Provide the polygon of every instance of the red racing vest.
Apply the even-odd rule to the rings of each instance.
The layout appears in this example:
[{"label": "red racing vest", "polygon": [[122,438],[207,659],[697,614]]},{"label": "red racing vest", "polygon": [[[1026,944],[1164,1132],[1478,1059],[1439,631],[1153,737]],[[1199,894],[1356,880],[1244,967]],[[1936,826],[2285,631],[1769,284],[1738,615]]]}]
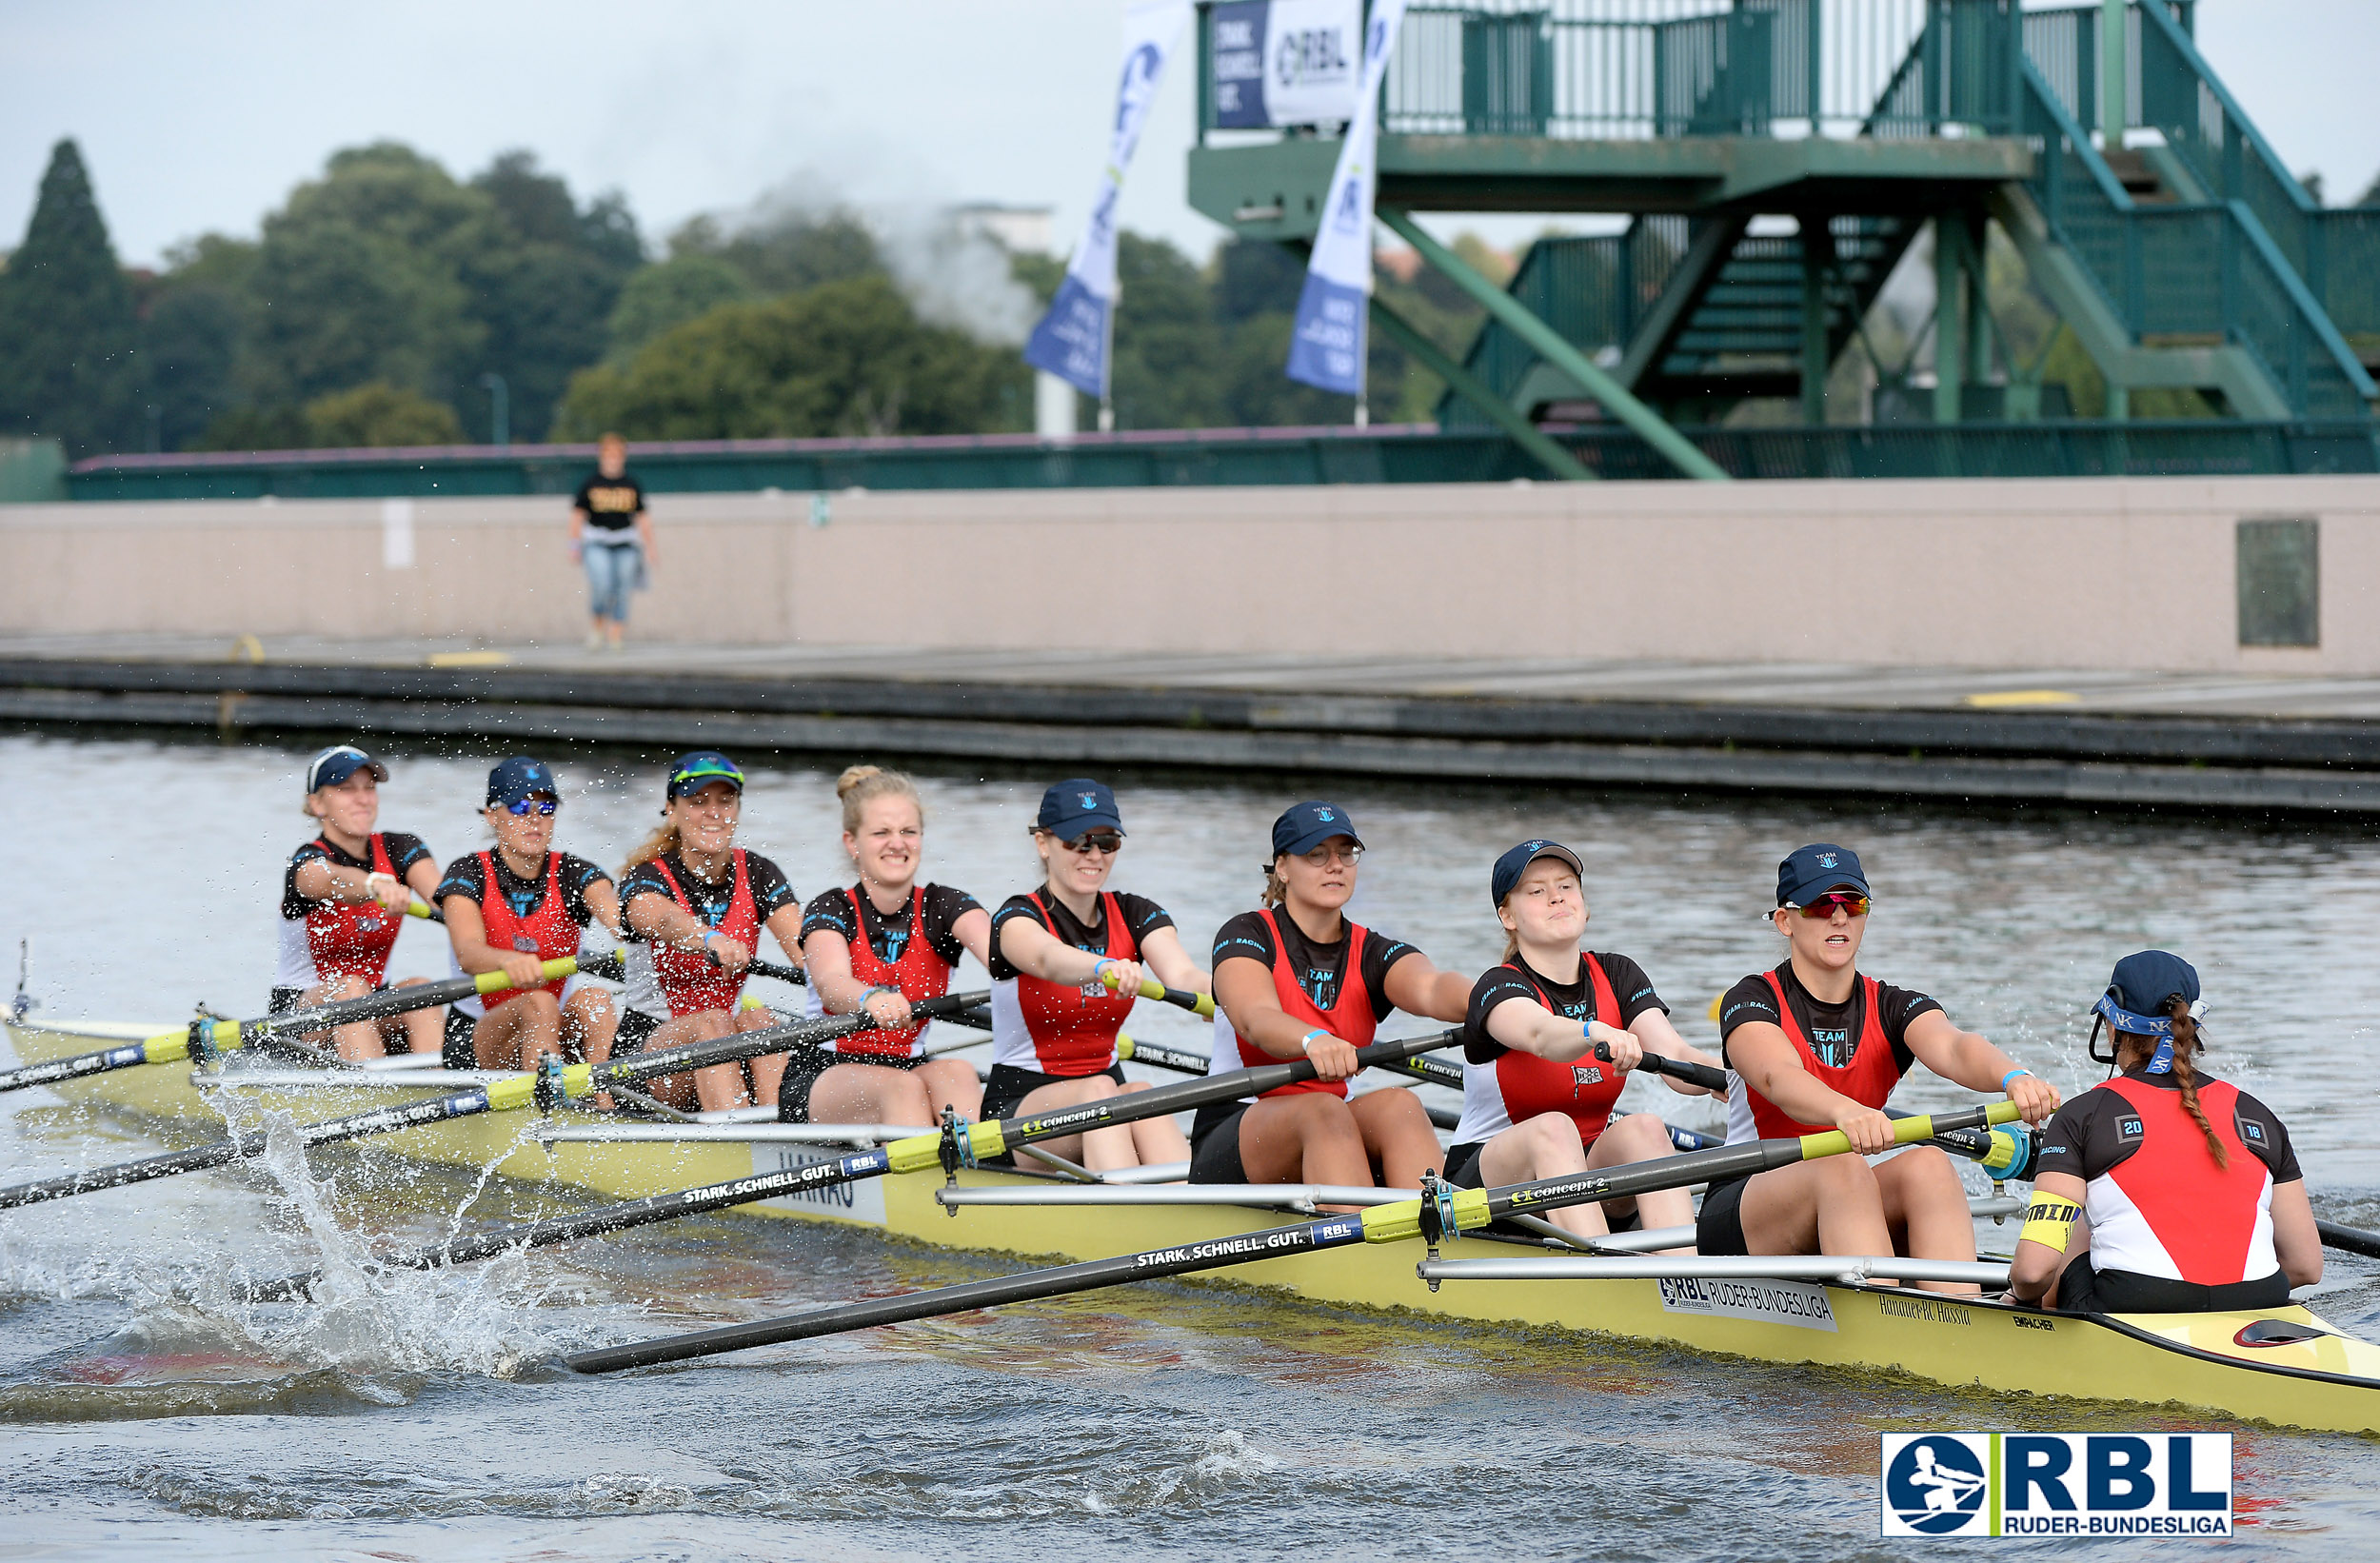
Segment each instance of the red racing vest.
[{"label": "red racing vest", "polygon": [[[351,903],[327,900],[309,903],[304,921],[306,939],[318,979],[325,981],[343,977],[359,978],[374,988],[382,984],[392,949],[402,928],[405,914],[391,912],[375,900]],[[367,839],[371,873],[395,874],[383,836],[376,832]],[[319,838],[317,843],[329,850],[329,841]]]},{"label": "red racing vest", "polygon": [[[652,951],[654,977],[673,1019],[714,1010],[732,1011],[744,985],[744,974],[728,972],[713,963],[706,952],[656,944]],[[756,950],[761,922],[751,891],[745,851],[734,849],[731,872],[734,887],[728,905],[714,931],[745,945],[747,950]],[[654,861],[677,904],[701,921],[701,916],[665,862],[658,858]]]},{"label": "red racing vest", "polygon": [[[1802,1068],[1835,1092],[1870,1108],[1881,1109],[1904,1073],[1882,1028],[1877,982],[1863,975],[1858,978],[1861,1018],[1860,1034],[1849,1065],[1833,1067],[1820,1061],[1786,999],[1781,979],[1773,971],[1762,975],[1775,996],[1782,1030],[1794,1045]],[[1750,1110],[1756,1138],[1795,1138],[1823,1132],[1832,1126],[1798,1123],[1745,1083],[1740,1094]]]},{"label": "red racing vest", "polygon": [[[1308,996],[1291,966],[1279,925],[1271,908],[1258,911],[1271,934],[1274,950],[1271,973],[1281,1010],[1309,1029],[1318,1028],[1360,1048],[1375,1038],[1378,1020],[1362,974],[1362,956],[1369,930],[1349,920],[1347,949],[1336,1000],[1328,1011],[1318,1007]],[[1210,1071],[1220,1075],[1232,1069],[1279,1060],[1239,1035],[1225,1013],[1218,1009],[1216,1049]],[[1316,1079],[1298,1082],[1262,1093],[1265,1098],[1310,1092],[1348,1097],[1348,1081]]]},{"label": "red racing vest", "polygon": [[[1501,1098],[1508,1122],[1517,1125],[1551,1111],[1566,1115],[1576,1123],[1583,1146],[1591,1146],[1606,1127],[1626,1082],[1624,1073],[1587,1055],[1572,1062],[1557,1062],[1521,1050],[1507,1048],[1488,1065],[1466,1065],[1466,1076],[1476,1071],[1491,1078]],[[1619,1002],[1604,970],[1590,952],[1579,956],[1592,982],[1595,1018],[1618,1029]],[[1556,1007],[1535,974],[1517,959],[1507,963],[1519,971],[1550,1010]]]},{"label": "red racing vest", "polygon": [[[1053,982],[1020,972],[1015,978],[993,984],[994,1063],[1065,1078],[1078,1078],[1102,1072],[1116,1061],[1116,1039],[1138,997],[1099,983],[1072,984]],[[1134,960],[1140,951],[1114,893],[1101,893],[1104,939],[1098,955],[1114,960]],[[1037,890],[1030,897],[1047,928],[1054,921],[1050,908]]]},{"label": "red racing vest", "polygon": [[[852,904],[858,936],[849,945],[852,975],[866,986],[891,986],[913,1004],[946,994],[953,969],[925,939],[922,924],[922,886],[912,886],[907,935],[899,960],[888,963],[878,958],[866,934],[866,913],[859,888],[847,886],[845,893]],[[925,1021],[892,1029],[874,1028],[839,1039],[835,1051],[843,1056],[907,1057],[914,1053]]]},{"label": "red racing vest", "polygon": [[[537,955],[543,961],[575,957],[580,943],[580,928],[568,913],[567,899],[559,883],[560,852],[549,853],[544,875],[545,892],[537,906],[525,917],[516,915],[499,886],[496,864],[491,850],[479,851],[485,889],[480,907],[487,944],[496,950]],[[490,1010],[520,996],[524,990],[506,990],[485,1000]],[[566,980],[559,979],[540,985],[542,990],[561,999]]]},{"label": "red racing vest", "polygon": [[2228,1155],[2228,1166],[2218,1166],[2198,1125],[2182,1105],[2180,1093],[2119,1076],[2093,1088],[2113,1091],[2139,1116],[2140,1148],[2086,1186],[2093,1262],[2100,1268],[2166,1276],[2169,1267],[2154,1261],[2159,1249],[2182,1281],[2216,1286],[2263,1278],[2278,1268],[2270,1221],[2270,1171],[2266,1162],[2248,1151],[2236,1129],[2236,1088],[2227,1082],[2204,1079],[2197,1088],[2200,1105]]}]

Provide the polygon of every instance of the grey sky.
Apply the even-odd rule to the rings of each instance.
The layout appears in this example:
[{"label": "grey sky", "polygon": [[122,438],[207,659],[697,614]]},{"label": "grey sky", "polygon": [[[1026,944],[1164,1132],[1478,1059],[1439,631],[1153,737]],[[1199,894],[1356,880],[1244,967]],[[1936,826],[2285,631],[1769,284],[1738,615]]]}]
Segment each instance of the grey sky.
[{"label": "grey sky", "polygon": [[[608,0],[424,0],[380,9],[286,3],[176,5],[158,0],[9,0],[0,21],[10,87],[0,98],[0,247],[18,242],[50,143],[69,133],[81,141],[120,253],[149,265],[172,243],[209,229],[246,234],[333,149],[383,137],[406,141],[465,174],[503,148],[527,147],[583,193],[617,186],[656,239],[693,212],[738,208],[790,179],[875,202],[995,201],[1058,207],[1061,248],[1079,224],[1096,175],[1121,0],[705,0],[665,7]],[[2321,168],[2332,202],[2351,199],[2380,169],[2380,118],[2370,109],[2371,74],[2380,62],[2380,0],[2202,0],[2198,36],[2214,66],[2293,169]],[[1191,137],[1191,56],[1185,51],[1166,86],[1125,194],[1123,222],[1205,253],[1218,230],[1185,206],[1183,154]]]}]

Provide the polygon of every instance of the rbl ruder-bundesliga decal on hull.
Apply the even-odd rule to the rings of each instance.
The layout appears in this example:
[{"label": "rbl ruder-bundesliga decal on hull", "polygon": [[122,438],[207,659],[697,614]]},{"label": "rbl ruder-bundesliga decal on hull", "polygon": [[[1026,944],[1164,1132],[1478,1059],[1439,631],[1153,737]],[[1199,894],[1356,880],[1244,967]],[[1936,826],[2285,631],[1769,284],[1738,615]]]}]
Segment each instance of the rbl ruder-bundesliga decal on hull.
[{"label": "rbl ruder-bundesliga decal on hull", "polygon": [[1883,1434],[1881,1441],[1879,1511],[1884,1536],[2229,1536],[2232,1526],[2232,1438],[2228,1433],[2110,1434],[1936,1433]]}]

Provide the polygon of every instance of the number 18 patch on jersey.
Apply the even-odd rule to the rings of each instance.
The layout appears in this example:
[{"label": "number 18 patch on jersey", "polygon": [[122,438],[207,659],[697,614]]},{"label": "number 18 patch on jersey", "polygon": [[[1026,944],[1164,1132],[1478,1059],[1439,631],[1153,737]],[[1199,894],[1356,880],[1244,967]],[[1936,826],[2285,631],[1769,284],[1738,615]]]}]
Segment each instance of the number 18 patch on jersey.
[{"label": "number 18 patch on jersey", "polygon": [[2213,1537],[2232,1534],[2232,1447],[2230,1434],[2156,1432],[2147,1434],[1966,1433],[1888,1434],[1881,1435],[1879,1518],[1884,1536],[2095,1536]]}]

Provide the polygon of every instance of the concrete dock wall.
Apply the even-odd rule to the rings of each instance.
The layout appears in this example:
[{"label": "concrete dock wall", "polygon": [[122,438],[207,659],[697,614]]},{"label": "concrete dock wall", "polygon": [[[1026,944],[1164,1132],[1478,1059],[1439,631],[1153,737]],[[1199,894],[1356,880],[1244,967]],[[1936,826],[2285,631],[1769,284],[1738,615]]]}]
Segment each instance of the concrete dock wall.
[{"label": "concrete dock wall", "polygon": [[[1105,647],[1156,652],[1243,651],[2273,672],[2380,673],[2380,478],[2367,477],[1363,486],[656,496],[660,558],[632,626],[639,638],[752,644]],[[565,554],[563,502],[513,498],[0,505],[0,628],[12,633],[313,634],[347,639],[574,640],[584,632],[584,583]],[[2241,646],[2236,577],[2240,522],[2312,520],[2320,538],[2318,643],[2304,647]]]}]

